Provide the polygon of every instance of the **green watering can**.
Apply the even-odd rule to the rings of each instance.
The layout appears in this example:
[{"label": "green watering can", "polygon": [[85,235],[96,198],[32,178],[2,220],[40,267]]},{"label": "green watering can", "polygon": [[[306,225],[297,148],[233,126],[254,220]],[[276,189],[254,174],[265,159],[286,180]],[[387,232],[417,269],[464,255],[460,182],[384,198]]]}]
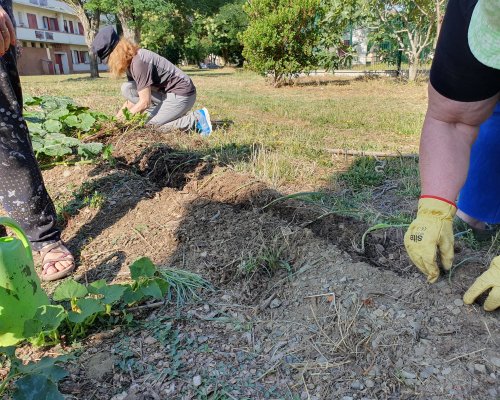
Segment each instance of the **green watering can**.
[{"label": "green watering can", "polygon": [[10,228],[18,237],[0,237],[0,347],[13,346],[24,339],[24,322],[33,318],[38,307],[50,304],[48,297],[41,287],[39,279],[35,271],[32,253],[28,238],[18,224],[10,218],[0,216],[0,225]]}]

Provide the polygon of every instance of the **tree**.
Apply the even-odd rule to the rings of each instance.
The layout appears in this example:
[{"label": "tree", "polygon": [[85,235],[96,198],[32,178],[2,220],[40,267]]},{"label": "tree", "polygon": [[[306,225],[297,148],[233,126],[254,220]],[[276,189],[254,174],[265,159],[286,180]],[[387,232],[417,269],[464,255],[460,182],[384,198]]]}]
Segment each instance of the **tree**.
[{"label": "tree", "polygon": [[98,0],[61,0],[70,6],[73,10],[82,24],[84,31],[85,40],[89,51],[90,65],[90,74],[92,78],[98,78],[99,76],[97,55],[92,52],[92,44],[100,26],[101,11],[101,5]]},{"label": "tree", "polygon": [[440,23],[440,11],[446,0],[371,0],[371,7],[377,19],[376,37],[380,40],[392,41],[397,44],[397,48],[408,57],[409,67],[409,80],[412,81],[416,79],[417,74],[423,52],[430,49],[430,47],[434,42]]},{"label": "tree", "polygon": [[242,36],[244,46],[243,55],[247,61],[250,68],[264,75],[269,76],[274,86],[279,86],[296,74],[308,71],[315,67],[316,63],[315,49],[319,42],[320,0],[264,0],[253,0],[244,6],[249,18],[249,26]]},{"label": "tree", "polygon": [[212,51],[223,58],[225,63],[234,62],[242,67],[243,59],[242,53],[243,49],[243,44],[240,38],[240,34],[248,27],[248,19],[247,15],[243,9],[243,1],[237,0],[236,2],[227,4],[221,7],[219,11],[213,18],[208,28],[209,37],[212,47]]},{"label": "tree", "polygon": [[333,70],[345,65],[350,64],[354,51],[353,47],[355,43],[344,44],[344,35],[351,29],[362,25],[367,20],[369,13],[366,0],[322,0],[321,5],[323,12],[320,27],[320,44],[318,47],[318,59],[319,65],[327,70]]}]

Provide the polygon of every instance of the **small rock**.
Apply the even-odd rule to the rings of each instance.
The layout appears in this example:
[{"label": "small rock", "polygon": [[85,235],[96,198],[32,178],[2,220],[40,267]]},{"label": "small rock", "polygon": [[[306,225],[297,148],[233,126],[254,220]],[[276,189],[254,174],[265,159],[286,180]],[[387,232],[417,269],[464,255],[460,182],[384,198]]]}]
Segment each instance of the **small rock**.
[{"label": "small rock", "polygon": [[208,337],[206,336],[199,336],[197,339],[198,343],[201,344],[202,344],[208,341]]},{"label": "small rock", "polygon": [[490,396],[491,397],[496,399],[498,394],[497,390],[493,388],[494,389],[490,389],[489,388],[488,393]]},{"label": "small rock", "polygon": [[66,178],[70,176],[71,175],[71,171],[69,170],[64,170],[63,175],[63,177],[67,177]]},{"label": "small rock", "polygon": [[281,306],[282,302],[280,299],[276,298],[274,299],[273,299],[269,306],[271,309],[275,309]]},{"label": "small rock", "polygon": [[384,315],[384,311],[380,309],[378,309],[374,311],[373,314],[378,317],[383,317]]},{"label": "small rock", "polygon": [[448,368],[444,368],[441,373],[443,374],[441,375],[449,375],[451,372],[452,371],[450,367],[446,367]]},{"label": "small rock", "polygon": [[149,345],[155,344],[157,341],[157,339],[152,336],[149,336],[145,338],[143,342],[144,344]]},{"label": "small rock", "polygon": [[500,358],[496,357],[492,357],[491,356],[490,361],[495,367],[500,368]]},{"label": "small rock", "polygon": [[458,315],[462,312],[461,311],[459,308],[455,308],[452,310],[452,314],[457,315]]},{"label": "small rock", "polygon": [[347,396],[343,396],[341,400],[353,400],[353,397]]},{"label": "small rock", "polygon": [[[420,374],[420,378],[422,379],[426,379],[430,377],[435,371],[436,370],[432,367],[426,367]],[[450,371],[451,373],[451,368]]]},{"label": "small rock", "polygon": [[127,392],[123,391],[125,392],[122,392],[118,394],[117,394],[110,399],[112,400],[124,400],[127,396]]},{"label": "small rock", "polygon": [[413,372],[408,372],[403,370],[402,372],[401,370],[401,375],[406,379],[414,379],[416,378],[416,374],[412,373]]},{"label": "small rock", "polygon": [[229,302],[233,301],[232,300],[232,297],[230,295],[226,294],[221,297],[222,301]]},{"label": "small rock", "polygon": [[366,387],[369,388],[373,388],[375,385],[374,381],[370,379],[366,379],[365,382]]},{"label": "small rock", "polygon": [[193,377],[193,384],[195,387],[199,387],[201,385],[202,381],[201,376],[199,375],[197,375]]},{"label": "small rock", "polygon": [[462,299],[456,299],[455,301],[454,299],[454,304],[458,307],[464,306],[462,305],[464,304]]},{"label": "small rock", "polygon": [[301,398],[300,396],[301,400],[307,400],[309,398],[309,394],[305,391],[302,391],[301,396]]},{"label": "small rock", "polygon": [[351,383],[350,388],[356,390],[362,390],[364,389],[364,385],[359,381],[355,381]]},{"label": "small rock", "polygon": [[486,369],[485,365],[481,364],[474,364],[474,370],[479,373],[486,373]]},{"label": "small rock", "polygon": [[376,250],[380,252],[384,252],[385,251],[385,247],[384,246],[380,244],[376,244],[375,246]]}]

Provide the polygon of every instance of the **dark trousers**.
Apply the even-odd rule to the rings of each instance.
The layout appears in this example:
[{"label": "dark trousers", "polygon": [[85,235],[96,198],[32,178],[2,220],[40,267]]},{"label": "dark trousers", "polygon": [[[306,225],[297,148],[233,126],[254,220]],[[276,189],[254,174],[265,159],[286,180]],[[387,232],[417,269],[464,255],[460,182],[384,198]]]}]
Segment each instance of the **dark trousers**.
[{"label": "dark trousers", "polygon": [[3,207],[10,217],[17,221],[30,239],[33,249],[37,251],[45,245],[60,239],[60,232],[56,227],[56,214],[54,206],[45,188],[42,176],[33,152],[27,126],[22,114],[23,103],[19,75],[17,70],[15,49],[12,45],[10,51],[0,58],[0,201]]}]

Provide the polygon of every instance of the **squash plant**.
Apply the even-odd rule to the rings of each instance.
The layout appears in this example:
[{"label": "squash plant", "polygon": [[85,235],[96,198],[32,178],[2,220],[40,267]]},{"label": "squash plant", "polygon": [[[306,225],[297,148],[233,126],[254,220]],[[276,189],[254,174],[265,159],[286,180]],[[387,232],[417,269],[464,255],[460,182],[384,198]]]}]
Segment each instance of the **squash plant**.
[{"label": "squash plant", "polygon": [[[132,280],[131,284],[108,284],[103,280],[84,285],[72,279],[65,280],[54,290],[53,301],[58,304],[43,304],[37,308],[34,316],[24,322],[23,339],[37,346],[53,345],[59,343],[63,337],[69,342],[81,339],[98,326],[109,326],[131,322],[131,315],[127,313],[127,308],[131,306],[149,299],[161,300],[171,298],[171,290],[175,283],[171,271],[167,277],[164,272],[158,269],[149,258],[144,257],[137,260],[129,267]],[[13,400],[51,398],[49,399],[63,399],[57,388],[57,382],[65,376],[56,364],[65,358],[51,359],[43,359],[37,364],[23,366],[15,356],[15,347],[0,347],[0,353],[10,364],[10,372],[6,379],[0,386],[0,399],[7,388],[7,382],[15,381],[16,388],[12,395]],[[209,284],[200,277],[195,276],[200,288],[209,288]],[[47,393],[34,389],[41,385]],[[184,286],[188,281],[184,275]]]},{"label": "squash plant", "polygon": [[87,143],[83,141],[85,137],[99,130],[103,122],[111,119],[104,114],[91,111],[86,107],[82,107],[73,103],[72,99],[65,97],[43,96],[39,97],[27,97],[24,102],[25,108],[24,116],[30,132],[34,152],[38,159],[59,159],[71,155],[76,155],[84,159],[96,158],[102,152],[104,147],[102,143],[95,142]]}]

